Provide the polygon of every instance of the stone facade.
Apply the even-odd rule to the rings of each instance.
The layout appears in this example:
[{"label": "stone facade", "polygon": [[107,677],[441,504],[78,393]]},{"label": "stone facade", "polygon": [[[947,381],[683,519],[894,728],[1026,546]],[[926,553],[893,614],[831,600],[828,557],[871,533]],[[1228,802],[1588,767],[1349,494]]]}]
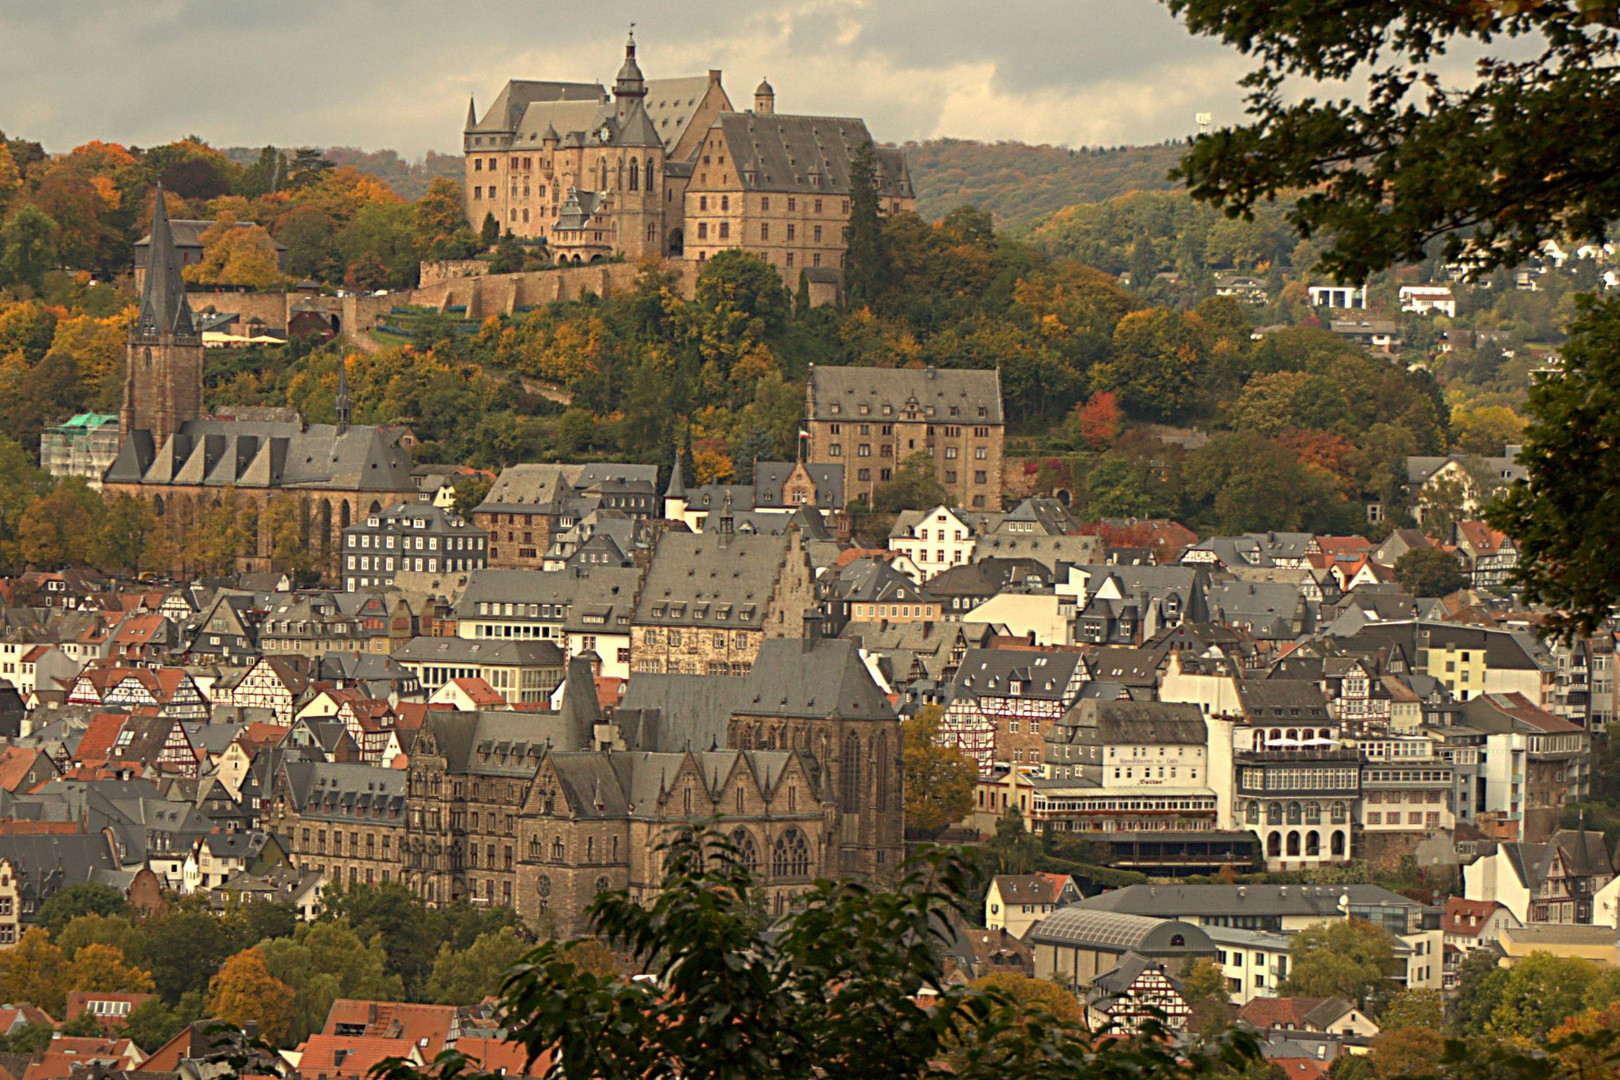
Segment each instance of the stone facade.
[{"label": "stone facade", "polygon": [[[806,613],[816,608],[814,573],[797,528],[779,536],[735,534],[724,529],[724,517],[715,531],[696,534],[669,532],[662,537],[630,628],[632,662],[636,672],[745,675],[767,638],[798,636]],[[729,572],[726,580],[719,579],[722,569]]]},{"label": "stone facade", "polygon": [[1002,510],[1002,464],[1004,452],[1004,429],[999,372],[992,370],[902,370],[812,365],[807,387],[806,416],[809,462],[844,464],[846,500],[871,502],[876,486],[893,478],[894,470],[915,454],[925,454],[933,460],[935,474],[955,505],[972,510]]}]

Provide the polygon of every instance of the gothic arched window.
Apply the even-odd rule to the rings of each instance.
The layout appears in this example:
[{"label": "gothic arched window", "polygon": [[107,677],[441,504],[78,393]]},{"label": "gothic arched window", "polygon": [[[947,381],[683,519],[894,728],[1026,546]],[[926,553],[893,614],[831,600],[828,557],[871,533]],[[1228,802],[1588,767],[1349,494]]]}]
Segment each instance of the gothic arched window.
[{"label": "gothic arched window", "polygon": [[861,807],[861,781],[860,739],[853,733],[849,733],[844,742],[842,760],[841,791],[841,809],[846,813],[857,813]]},{"label": "gothic arched window", "polygon": [[810,858],[808,842],[803,833],[795,828],[790,828],[779,837],[774,848],[772,865],[773,877],[782,878],[803,878],[809,876]]},{"label": "gothic arched window", "polygon": [[645,165],[646,191],[651,194],[654,190],[654,166],[652,158],[648,158]]},{"label": "gothic arched window", "polygon": [[733,832],[731,839],[741,865],[751,872],[758,870],[758,851],[752,836],[747,830],[739,828]]},{"label": "gothic arched window", "polygon": [[640,169],[638,161],[632,158],[630,162],[629,175],[629,190],[634,191],[640,191]]},{"label": "gothic arched window", "polygon": [[552,861],[555,863],[564,863],[566,856],[566,846],[560,836],[552,842]]}]

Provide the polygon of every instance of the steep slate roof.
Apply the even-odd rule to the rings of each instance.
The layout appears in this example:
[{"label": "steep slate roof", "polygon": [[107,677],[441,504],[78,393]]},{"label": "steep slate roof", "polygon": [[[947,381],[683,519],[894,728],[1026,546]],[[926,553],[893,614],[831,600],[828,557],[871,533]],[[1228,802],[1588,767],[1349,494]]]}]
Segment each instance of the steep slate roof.
[{"label": "steep slate roof", "polygon": [[[793,472],[796,463],[760,461],[754,465],[754,499],[757,506],[777,507],[785,505],[782,500],[782,488]],[[803,463],[816,488],[816,506],[825,510],[841,508],[844,504],[845,467],[841,464]]]},{"label": "steep slate roof", "polygon": [[293,804],[302,816],[332,819],[352,819],[358,816],[370,817],[372,809],[393,813],[382,819],[402,828],[405,822],[406,773],[402,770],[379,768],[368,764],[286,760],[282,767]]},{"label": "steep slate roof", "polygon": [[1210,736],[1197,704],[1152,701],[1083,699],[1060,720],[1060,728],[1053,731],[1055,736],[1061,728],[1093,727],[1102,744],[1123,744],[1206,745]]},{"label": "steep slate roof", "polygon": [[635,614],[636,624],[748,629],[761,629],[778,575],[789,545],[786,535],[741,534],[726,538],[712,533],[698,534],[667,531],[659,540]]},{"label": "steep slate roof", "polygon": [[[852,159],[858,147],[873,142],[864,122],[857,118],[743,113],[722,113],[712,126],[719,129],[731,150],[737,174],[746,190],[844,196],[849,194]],[[881,199],[912,198],[914,191],[903,153],[899,149],[875,147],[877,192]]]},{"label": "steep slate roof", "polygon": [[730,717],[741,709],[747,689],[744,676],[637,673],[627,683],[624,695],[615,709],[615,718],[622,728],[627,745],[633,750],[668,753],[726,745]]},{"label": "steep slate roof", "polygon": [[1054,652],[1033,650],[975,648],[968,651],[960,664],[951,688],[953,697],[964,695],[1001,697],[1012,695],[1008,685],[1015,681],[1020,683],[1018,696],[1035,700],[1062,702],[1066,700],[1070,683],[1084,664],[1084,655],[1077,651]]},{"label": "steep slate roof", "polygon": [[563,668],[565,655],[555,642],[544,640],[493,639],[473,639],[445,637],[416,637],[395,649],[391,656],[402,663],[507,664]]},{"label": "steep slate roof", "polygon": [[179,338],[193,339],[196,334],[191,310],[187,301],[172,229],[167,215],[165,194],[160,183],[156,189],[152,228],[147,240],[149,251],[136,332],[139,338],[152,338],[162,335],[172,334]]},{"label": "steep slate roof", "polygon": [[304,425],[288,422],[223,419],[188,420],[162,446],[141,445],[127,439],[105,477],[108,482],[219,487],[317,489],[415,493],[409,453],[399,442],[403,429],[365,425],[341,429],[334,425]]},{"label": "steep slate roof", "polygon": [[1327,703],[1320,690],[1314,683],[1292,679],[1240,679],[1236,685],[1248,722],[1256,724],[1285,722],[1294,723],[1329,724],[1331,719],[1327,710]]},{"label": "steep slate roof", "polygon": [[[1003,423],[1002,397],[998,370],[930,369],[923,370],[813,365],[809,375],[814,420],[859,420],[858,405],[869,405],[871,419],[882,420],[884,404],[891,407],[890,419],[904,412],[908,401],[914,400],[922,413],[937,422],[960,422],[965,425],[994,425]],[[980,407],[986,409],[983,417],[977,413]],[[840,411],[831,411],[836,402]]]},{"label": "steep slate roof", "polygon": [[889,720],[896,714],[863,661],[856,643],[845,639],[793,639],[769,638],[764,641],[745,681],[739,713],[757,716]]}]

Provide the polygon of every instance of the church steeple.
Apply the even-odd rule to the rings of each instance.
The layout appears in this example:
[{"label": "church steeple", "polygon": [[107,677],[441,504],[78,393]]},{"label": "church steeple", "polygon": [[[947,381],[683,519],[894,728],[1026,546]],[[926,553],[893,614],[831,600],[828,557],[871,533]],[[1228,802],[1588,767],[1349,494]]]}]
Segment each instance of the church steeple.
[{"label": "church steeple", "polygon": [[200,418],[202,410],[202,343],[187,298],[168,215],[164,190],[156,187],[152,225],[147,245],[145,273],[137,318],[128,336],[124,401],[120,413],[121,434],[127,438],[138,430],[149,433],[154,445],[160,445],[186,423]]},{"label": "church steeple", "polygon": [[646,93],[645,81],[636,60],[636,45],[634,37],[634,25],[632,22],[626,46],[626,58],[618,73],[614,90],[615,97],[620,99],[633,98],[644,98]]},{"label": "church steeple", "polygon": [[340,360],[337,392],[335,400],[336,422],[337,434],[342,435],[348,430],[351,418],[351,405],[346,376],[346,358]]},{"label": "church steeple", "polygon": [[156,188],[153,218],[147,253],[147,263],[137,333],[142,339],[171,334],[180,337],[195,337],[195,329],[180,270],[180,264],[167,214],[165,194],[160,182]]},{"label": "church steeple", "polygon": [[469,103],[467,116],[464,131],[472,131],[477,125],[477,120],[473,95],[469,95]]}]

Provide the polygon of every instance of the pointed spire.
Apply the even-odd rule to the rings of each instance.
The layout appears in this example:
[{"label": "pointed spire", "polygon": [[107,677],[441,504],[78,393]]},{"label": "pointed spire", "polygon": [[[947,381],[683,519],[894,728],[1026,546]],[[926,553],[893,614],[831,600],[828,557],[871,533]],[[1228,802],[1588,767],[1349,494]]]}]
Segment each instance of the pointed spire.
[{"label": "pointed spire", "polygon": [[137,333],[139,337],[148,338],[169,335],[189,337],[196,335],[180,269],[180,260],[174,244],[163,188],[160,182],[156,188],[153,218],[147,253],[147,261]]},{"label": "pointed spire", "polygon": [[347,358],[340,359],[337,391],[335,401],[337,434],[341,435],[345,433],[350,425],[351,415],[351,405],[346,376]]},{"label": "pointed spire", "polygon": [[631,23],[627,40],[624,63],[618,73],[613,94],[618,98],[637,98],[644,97],[646,93],[644,78],[636,60],[636,45],[634,37],[634,23]]},{"label": "pointed spire", "polygon": [[477,120],[475,106],[474,96],[470,94],[467,116],[464,130],[471,131],[477,126]]},{"label": "pointed spire", "polygon": [[682,456],[678,447],[674,455],[674,462],[671,477],[664,498],[685,498],[686,494],[682,464]]}]

